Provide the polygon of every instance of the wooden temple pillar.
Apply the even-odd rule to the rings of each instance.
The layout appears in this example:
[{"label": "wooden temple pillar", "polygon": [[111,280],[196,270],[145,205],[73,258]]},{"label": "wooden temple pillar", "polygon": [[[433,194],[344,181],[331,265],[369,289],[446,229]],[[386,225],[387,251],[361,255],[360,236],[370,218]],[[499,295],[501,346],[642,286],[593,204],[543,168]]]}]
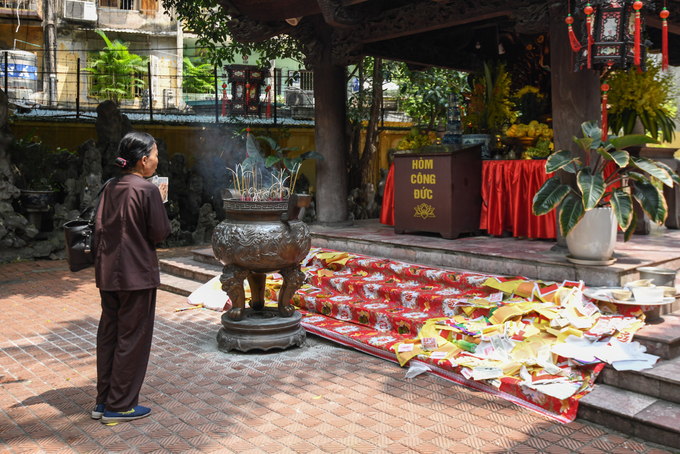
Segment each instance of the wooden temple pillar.
[{"label": "wooden temple pillar", "polygon": [[578,145],[573,142],[573,136],[581,137],[580,126],[584,121],[597,120],[601,119],[601,96],[599,72],[585,69],[577,72],[574,71],[575,57],[570,45],[567,26],[564,21],[567,13],[566,4],[559,8],[551,8],[550,38],[551,42],[550,54],[551,68],[552,102],[552,112],[554,136],[554,144],[556,150],[570,149],[575,152],[581,151]]},{"label": "wooden temple pillar", "polygon": [[316,161],[316,211],[318,221],[324,223],[336,223],[346,221],[348,217],[347,197],[348,189],[346,132],[346,94],[345,67],[333,64],[331,39],[333,28],[325,22],[322,16],[318,14],[315,18],[314,28],[315,38],[322,46],[320,53],[314,61],[315,128],[315,150],[324,156],[325,161]]},{"label": "wooden temple pillar", "polygon": [[[574,71],[576,57],[571,48],[565,19],[567,15],[566,1],[550,8],[550,43],[552,114],[554,135],[553,139],[555,150],[571,149],[573,153],[584,153],[573,140],[573,136],[581,137],[581,124],[586,121],[601,119],[601,97],[599,72],[585,69],[578,72]],[[574,176],[565,172],[558,172],[562,181],[575,184]],[[558,245],[566,247],[566,241],[561,237],[558,220],[557,233]]]}]

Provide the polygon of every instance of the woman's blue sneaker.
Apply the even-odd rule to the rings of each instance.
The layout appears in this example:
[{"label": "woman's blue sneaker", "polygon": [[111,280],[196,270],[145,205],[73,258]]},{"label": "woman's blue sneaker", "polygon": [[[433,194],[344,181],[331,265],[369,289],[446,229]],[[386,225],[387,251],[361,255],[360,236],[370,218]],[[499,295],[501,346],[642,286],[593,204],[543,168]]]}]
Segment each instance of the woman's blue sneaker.
[{"label": "woman's blue sneaker", "polygon": [[97,404],[91,415],[92,419],[99,420],[103,415],[105,411],[105,404]]},{"label": "woman's blue sneaker", "polygon": [[104,423],[121,422],[135,420],[143,418],[149,415],[152,409],[142,406],[137,406],[132,409],[127,411],[119,412],[115,412],[106,410],[101,418],[101,422]]}]

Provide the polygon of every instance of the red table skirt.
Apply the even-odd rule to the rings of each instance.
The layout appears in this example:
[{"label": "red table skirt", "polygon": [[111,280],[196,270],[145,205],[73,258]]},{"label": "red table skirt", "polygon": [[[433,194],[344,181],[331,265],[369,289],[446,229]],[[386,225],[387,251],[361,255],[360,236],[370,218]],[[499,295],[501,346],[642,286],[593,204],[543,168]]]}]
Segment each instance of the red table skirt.
[{"label": "red table skirt", "polygon": [[[505,230],[510,231],[516,237],[521,236],[533,238],[543,238],[552,239],[556,238],[555,211],[542,216],[534,216],[531,211],[531,207],[534,195],[546,180],[553,175],[545,175],[545,160],[510,160],[508,161],[483,161],[482,190],[483,203],[480,220],[480,229],[485,229],[490,234],[499,235]],[[394,169],[392,165],[387,177],[380,220],[381,224],[394,225]]]},{"label": "red table skirt", "polygon": [[506,161],[483,161],[482,193],[483,203],[480,219],[480,229],[486,229],[488,234],[499,235],[505,230],[510,232],[516,237],[542,238],[551,239],[556,238],[556,229],[555,210],[543,216],[533,216],[531,208],[534,195],[547,179],[553,176],[545,173],[545,160],[510,160]]}]

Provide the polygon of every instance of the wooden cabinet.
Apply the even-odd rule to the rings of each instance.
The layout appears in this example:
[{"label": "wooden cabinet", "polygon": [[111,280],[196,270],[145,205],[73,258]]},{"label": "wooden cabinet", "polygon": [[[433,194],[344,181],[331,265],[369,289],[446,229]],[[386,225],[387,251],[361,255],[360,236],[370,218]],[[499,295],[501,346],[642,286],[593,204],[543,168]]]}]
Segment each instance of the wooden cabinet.
[{"label": "wooden cabinet", "polygon": [[395,233],[402,233],[408,231],[438,232],[446,239],[457,238],[461,233],[478,232],[482,199],[481,194],[482,171],[481,146],[477,145],[465,148],[459,145],[443,145],[395,153],[394,172],[395,197],[394,201],[395,219]]},{"label": "wooden cabinet", "polygon": [[256,115],[261,116],[260,94],[264,83],[269,74],[269,69],[265,67],[260,68],[256,66],[248,65],[231,65],[225,66],[228,76],[228,80],[232,87],[231,113],[235,115]]}]

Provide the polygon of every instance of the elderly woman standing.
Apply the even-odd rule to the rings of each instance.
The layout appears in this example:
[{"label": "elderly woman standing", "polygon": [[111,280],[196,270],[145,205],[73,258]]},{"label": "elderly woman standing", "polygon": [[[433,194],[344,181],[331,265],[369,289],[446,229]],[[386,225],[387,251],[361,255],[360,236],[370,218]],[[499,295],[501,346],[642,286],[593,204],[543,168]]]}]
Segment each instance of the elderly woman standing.
[{"label": "elderly woman standing", "polygon": [[165,184],[159,188],[144,178],[154,175],[158,162],[158,152],[154,137],[145,133],[134,132],[126,135],[120,142],[116,164],[124,169],[122,176],[111,181],[104,191],[96,214],[94,244],[96,285],[100,289],[102,312],[97,335],[97,400],[91,417],[106,423],[133,420],[148,416],[151,410],[138,404],[140,390],[145,376],[151,347],[157,287],[161,284],[155,244],[164,241],[172,231],[163,203],[168,190]]}]

